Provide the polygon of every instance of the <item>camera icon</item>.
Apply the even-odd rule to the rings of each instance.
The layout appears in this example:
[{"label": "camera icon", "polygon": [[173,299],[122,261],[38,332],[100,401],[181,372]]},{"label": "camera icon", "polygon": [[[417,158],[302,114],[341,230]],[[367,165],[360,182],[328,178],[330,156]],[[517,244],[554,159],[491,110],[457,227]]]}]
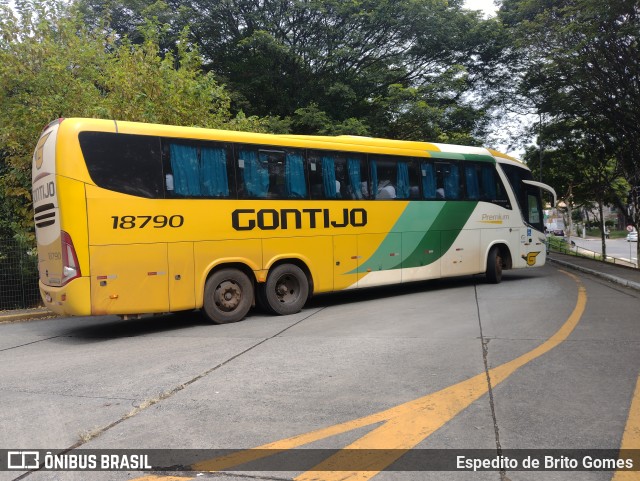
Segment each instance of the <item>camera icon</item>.
[{"label": "camera icon", "polygon": [[8,451],[7,456],[8,454],[7,467],[9,469],[35,469],[39,468],[39,461],[40,453],[37,451]]}]

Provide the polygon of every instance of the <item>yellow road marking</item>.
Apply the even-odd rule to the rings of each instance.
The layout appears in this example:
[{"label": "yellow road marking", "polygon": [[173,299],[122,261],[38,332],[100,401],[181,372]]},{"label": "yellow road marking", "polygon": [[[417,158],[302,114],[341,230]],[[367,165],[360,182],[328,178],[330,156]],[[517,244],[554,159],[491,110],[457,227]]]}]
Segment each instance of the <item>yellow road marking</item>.
[{"label": "yellow road marking", "polygon": [[[630,408],[626,425],[621,444],[621,449],[640,449],[640,377],[639,375]],[[640,471],[616,471],[611,481],[640,481]]]},{"label": "yellow road marking", "polygon": [[[428,395],[371,415],[263,445],[256,448],[242,451],[194,464],[191,469],[198,471],[219,471],[312,443],[329,437],[379,423],[384,423],[345,448],[349,450],[362,449],[359,464],[366,462],[370,469],[366,471],[345,471],[338,469],[345,464],[345,456],[353,455],[353,451],[339,452],[294,479],[298,481],[365,481],[373,477],[449,421],[475,401],[488,392],[487,373],[483,372],[467,380]],[[541,345],[513,360],[488,371],[494,388],[521,367],[551,350],[567,339],[578,323],[585,309],[587,300],[586,289],[577,277],[565,271],[559,271],[574,279],[578,288],[577,301],[572,313],[558,331]],[[132,481],[151,481],[147,476]],[[388,449],[385,454],[381,449]],[[378,450],[372,452],[366,449]]]}]

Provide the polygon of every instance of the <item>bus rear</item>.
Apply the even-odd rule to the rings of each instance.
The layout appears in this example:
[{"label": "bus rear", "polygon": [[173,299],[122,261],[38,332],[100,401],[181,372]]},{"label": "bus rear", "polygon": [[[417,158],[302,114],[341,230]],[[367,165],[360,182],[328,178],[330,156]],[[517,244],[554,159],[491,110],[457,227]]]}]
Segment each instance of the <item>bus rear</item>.
[{"label": "bus rear", "polygon": [[[86,252],[86,212],[83,183],[59,174],[58,161],[65,136],[62,132],[63,119],[58,119],[47,126],[43,131],[38,142],[33,156],[32,171],[32,194],[38,255],[39,283],[40,292],[45,305],[56,313],[75,315],[90,315],[90,287],[86,260],[88,253],[76,250],[76,246],[83,247]],[[64,210],[71,213],[65,219],[61,215],[61,205],[67,205],[72,208]]]}]

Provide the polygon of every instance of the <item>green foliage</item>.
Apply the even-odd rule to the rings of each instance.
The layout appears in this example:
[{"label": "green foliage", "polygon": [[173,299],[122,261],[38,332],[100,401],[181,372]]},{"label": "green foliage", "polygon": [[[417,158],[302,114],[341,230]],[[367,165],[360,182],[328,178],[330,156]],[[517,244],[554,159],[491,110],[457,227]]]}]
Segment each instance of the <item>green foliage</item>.
[{"label": "green foliage", "polygon": [[[294,133],[344,133],[424,140],[458,141],[462,143],[477,143],[476,137],[483,134],[485,111],[478,105],[478,96],[471,103],[461,100],[488,75],[487,65],[501,48],[494,28],[481,28],[484,23],[475,13],[462,11],[462,0],[310,0],[232,0],[221,2],[195,0],[187,3],[175,0],[168,7],[178,13],[170,18],[169,35],[175,40],[166,47],[171,50],[183,25],[188,25],[205,58],[205,67],[224,80],[231,93],[232,109],[246,111],[249,115],[285,119],[278,129],[288,124]],[[114,1],[80,0],[83,10],[97,19],[107,13],[113,18],[111,25],[120,33],[135,38],[140,38],[142,12],[152,8],[164,15],[164,10],[151,0],[130,2]]]},{"label": "green foliage", "polygon": [[178,35],[175,53],[161,51],[159,44],[165,28],[154,19],[148,19],[140,29],[142,41],[136,44],[125,37],[120,37],[105,24],[89,29],[77,9],[53,0],[22,0],[16,3],[17,15],[5,5],[0,6],[0,235],[32,238],[32,217],[30,203],[30,175],[31,155],[41,129],[56,117],[92,117],[243,130],[266,131],[269,122],[242,114],[232,115],[230,109],[231,97],[212,75],[203,73],[198,49],[188,41],[188,31],[184,28]]},{"label": "green foliage", "polygon": [[543,133],[542,141],[546,144],[550,139],[554,148],[563,151],[565,156],[575,155],[580,161],[569,164],[585,178],[600,177],[600,183],[596,188],[596,195],[603,196],[601,187],[622,177],[621,188],[608,189],[617,205],[624,208],[629,200],[633,205],[627,211],[634,226],[640,223],[640,206],[636,196],[627,197],[628,186],[640,186],[640,152],[637,148],[637,140],[640,136],[640,10],[636,0],[613,0],[605,2],[598,0],[504,0],[500,15],[513,37],[518,55],[519,86],[522,97],[528,97],[537,112],[545,114],[550,126]]}]

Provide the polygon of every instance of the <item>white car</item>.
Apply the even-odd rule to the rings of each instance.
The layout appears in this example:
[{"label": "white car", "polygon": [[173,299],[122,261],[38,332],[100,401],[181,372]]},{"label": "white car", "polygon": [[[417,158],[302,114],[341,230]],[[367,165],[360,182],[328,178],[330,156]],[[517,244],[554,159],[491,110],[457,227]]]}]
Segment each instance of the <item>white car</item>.
[{"label": "white car", "polygon": [[629,232],[626,238],[627,242],[638,242],[638,232],[636,231],[631,231],[633,232]]}]

